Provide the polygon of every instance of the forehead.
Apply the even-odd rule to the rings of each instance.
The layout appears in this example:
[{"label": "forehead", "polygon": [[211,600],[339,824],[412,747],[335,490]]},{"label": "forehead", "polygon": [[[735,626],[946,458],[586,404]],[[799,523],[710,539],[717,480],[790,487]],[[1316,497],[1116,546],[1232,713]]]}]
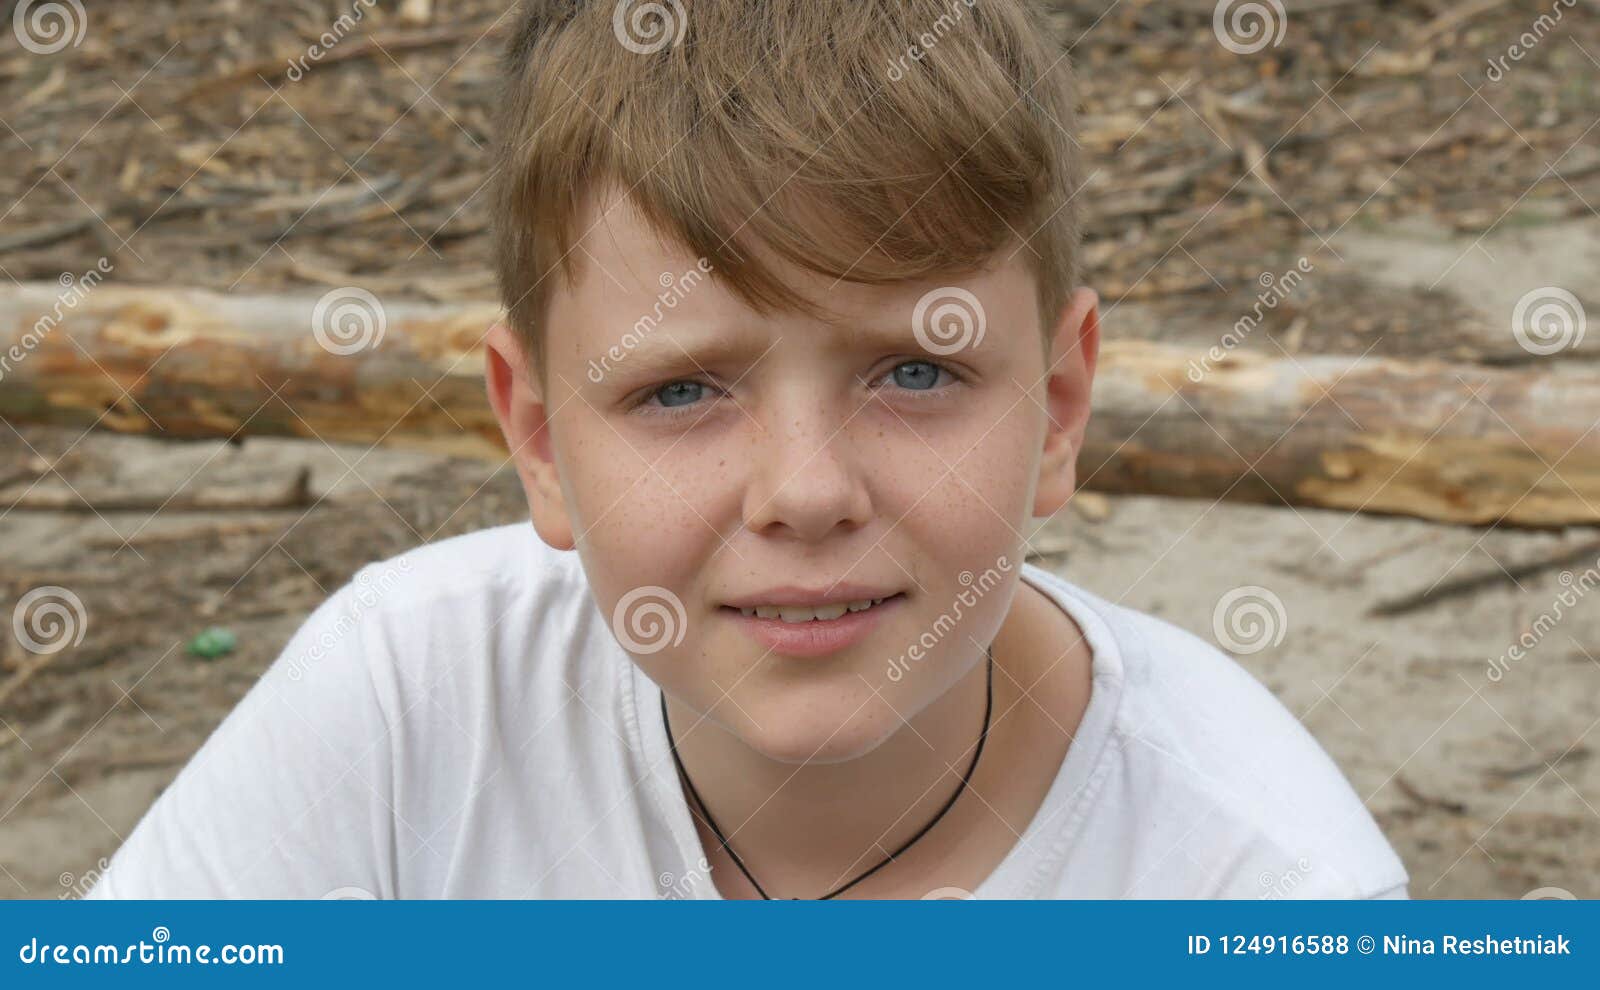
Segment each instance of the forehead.
[{"label": "forehead", "polygon": [[912,331],[919,309],[925,318],[935,318],[954,292],[983,309],[985,320],[1037,334],[1037,282],[1027,263],[1028,246],[1018,243],[996,253],[981,271],[877,285],[839,279],[797,266],[758,246],[753,249],[788,284],[817,307],[820,316],[799,313],[759,314],[715,276],[707,261],[653,227],[621,189],[609,187],[590,196],[581,212],[575,246],[577,282],[560,286],[551,302],[551,332],[562,333],[562,326],[582,328],[572,347],[579,352],[605,348],[612,337],[625,333],[641,319],[727,328],[772,325],[847,332],[854,328]]}]

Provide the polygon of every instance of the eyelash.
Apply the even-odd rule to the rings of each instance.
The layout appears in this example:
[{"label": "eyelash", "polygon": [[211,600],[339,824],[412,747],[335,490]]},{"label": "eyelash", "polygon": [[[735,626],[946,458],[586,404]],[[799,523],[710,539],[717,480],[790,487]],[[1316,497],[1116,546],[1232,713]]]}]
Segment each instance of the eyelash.
[{"label": "eyelash", "polygon": [[[633,411],[649,416],[673,420],[691,416],[704,415],[703,411],[697,409],[699,402],[677,407],[652,406],[652,402],[664,388],[677,384],[699,384],[709,389],[716,389],[715,385],[698,378],[678,378],[652,387],[634,407]],[[964,383],[965,379],[953,369],[940,362],[922,359],[903,361],[889,368],[878,380],[890,379],[897,369],[907,364],[926,363],[947,374],[953,379],[952,383],[926,390],[906,389],[900,390],[912,396],[912,401],[926,401],[943,396],[953,385]]]}]

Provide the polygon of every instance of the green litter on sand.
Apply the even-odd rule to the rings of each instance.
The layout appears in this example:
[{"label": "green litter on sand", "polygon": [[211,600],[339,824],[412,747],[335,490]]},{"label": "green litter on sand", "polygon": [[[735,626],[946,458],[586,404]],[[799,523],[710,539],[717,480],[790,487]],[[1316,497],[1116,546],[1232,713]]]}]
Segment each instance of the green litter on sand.
[{"label": "green litter on sand", "polygon": [[204,631],[189,642],[187,649],[190,654],[209,660],[218,658],[232,652],[237,644],[237,637],[232,631],[221,627],[212,627]]}]

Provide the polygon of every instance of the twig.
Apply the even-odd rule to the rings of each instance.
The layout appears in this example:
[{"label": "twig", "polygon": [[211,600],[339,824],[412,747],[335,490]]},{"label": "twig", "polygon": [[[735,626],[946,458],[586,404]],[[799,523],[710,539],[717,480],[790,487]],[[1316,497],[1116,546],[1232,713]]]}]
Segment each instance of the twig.
[{"label": "twig", "polygon": [[[481,23],[451,25],[423,31],[401,32],[369,36],[324,53],[315,63],[317,67],[364,58],[377,54],[421,50],[451,43],[464,38],[495,34],[503,17],[487,28]],[[292,63],[290,58],[280,58],[256,62],[197,85],[182,98],[185,102],[213,95],[259,77],[272,84],[286,76]]]},{"label": "twig", "polygon": [[1506,569],[1498,568],[1440,584],[1428,589],[1378,603],[1368,613],[1373,616],[1391,617],[1417,611],[1449,599],[1465,596],[1487,588],[1497,586],[1508,580],[1517,581],[1590,558],[1600,553],[1600,540],[1595,540],[1541,559],[1525,563]]},{"label": "twig", "polygon": [[1415,47],[1457,28],[1478,15],[1505,4],[1508,0],[1478,0],[1475,2],[1467,3],[1446,12],[1415,34],[1407,43],[1407,47]]},{"label": "twig", "polygon": [[114,496],[91,500],[71,491],[34,491],[7,504],[0,504],[0,508],[43,511],[72,512],[158,511],[163,512],[196,511],[238,511],[303,508],[311,504],[309,467],[302,467],[293,480],[280,491],[263,495],[255,493],[213,492],[182,496],[138,495],[119,497]]},{"label": "twig", "polygon": [[104,537],[89,541],[88,546],[95,549],[114,549],[126,546],[134,548],[185,542],[204,539],[224,539],[235,536],[254,535],[279,529],[283,526],[282,519],[225,523],[219,521],[178,529],[150,532],[125,541],[114,537]]},{"label": "twig", "polygon": [[1576,762],[1586,760],[1593,754],[1586,746],[1579,746],[1562,753],[1553,759],[1542,759],[1537,762],[1509,769],[1491,769],[1486,771],[1489,776],[1502,780],[1511,780],[1544,770],[1552,770],[1564,762]]},{"label": "twig", "polygon": [[1394,779],[1397,786],[1406,797],[1422,807],[1442,810],[1457,815],[1464,815],[1467,811],[1466,805],[1460,802],[1428,796],[1421,792],[1401,775],[1397,774]]}]

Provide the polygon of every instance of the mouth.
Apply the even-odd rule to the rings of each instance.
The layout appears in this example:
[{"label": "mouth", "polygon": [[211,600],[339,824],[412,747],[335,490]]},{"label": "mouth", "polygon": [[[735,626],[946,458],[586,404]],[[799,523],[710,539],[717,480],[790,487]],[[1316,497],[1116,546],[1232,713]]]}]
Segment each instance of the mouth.
[{"label": "mouth", "polygon": [[737,623],[746,634],[773,652],[794,657],[817,657],[832,654],[862,641],[883,618],[903,605],[906,597],[904,591],[883,597],[858,599],[819,605],[762,604],[740,606],[724,605],[718,610]]}]

